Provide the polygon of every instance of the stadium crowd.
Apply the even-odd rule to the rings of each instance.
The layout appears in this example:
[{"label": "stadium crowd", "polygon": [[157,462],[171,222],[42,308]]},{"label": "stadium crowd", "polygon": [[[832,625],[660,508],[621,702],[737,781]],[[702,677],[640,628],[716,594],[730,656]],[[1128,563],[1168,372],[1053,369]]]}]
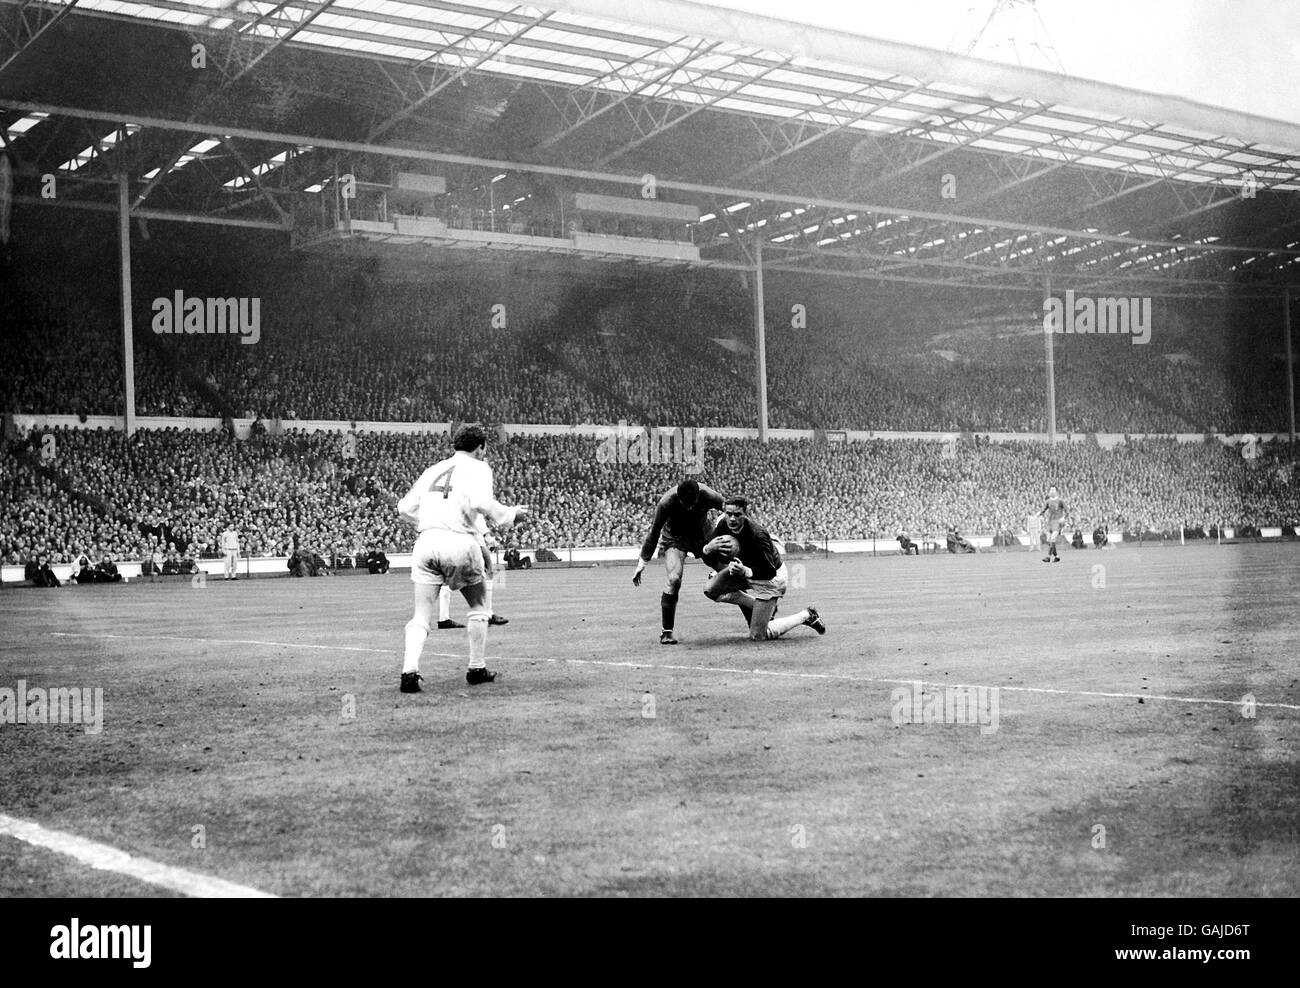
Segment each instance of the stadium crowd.
[{"label": "stadium crowd", "polygon": [[[394,502],[426,467],[449,454],[446,435],[303,433],[235,438],[228,433],[139,429],[131,439],[109,430],[53,429],[52,457],[42,463],[43,434],[7,441],[0,462],[0,559],[24,564],[39,554],[64,563],[81,554],[120,561],[175,556],[182,562],[218,555],[218,534],[229,525],[241,534],[243,555],[285,558],[297,552],[362,566],[369,550],[408,551],[415,533],[396,517]],[[941,533],[954,526],[966,534],[1022,532],[1052,483],[1059,487],[1075,524],[1088,531],[1103,525],[1114,532],[1290,525],[1300,519],[1300,480],[1282,447],[1260,447],[1256,459],[1215,441],[1187,444],[1149,438],[1104,450],[1093,444],[985,444],[879,440],[839,443],[705,439],[702,479],[719,490],[749,496],[755,516],[783,539],[800,542]],[[684,474],[682,463],[636,464],[602,459],[598,437],[576,436],[495,437],[488,450],[502,502],[536,504],[538,516],[500,536],[502,543],[535,549],[636,544],[643,538],[656,498]]]},{"label": "stadium crowd", "polygon": [[[636,420],[683,427],[754,426],[756,413],[747,307],[653,282],[614,290],[578,289],[566,303],[515,304],[509,327],[492,328],[484,298],[463,288],[376,287],[360,300],[318,271],[267,303],[260,342],[248,347],[227,336],[156,336],[148,327],[148,304],[140,303],[134,347],[137,414],[347,421],[438,422],[475,419],[489,422],[575,424]],[[1045,432],[1042,334],[1031,329],[1012,335],[937,333],[926,342],[863,336],[850,325],[820,332],[794,330],[774,321],[767,338],[769,422],[773,427],[914,431]],[[1057,430],[1064,432],[1152,433],[1275,432],[1285,429],[1285,373],[1271,356],[1242,362],[1198,345],[1192,317],[1169,317],[1179,329],[1166,345],[1133,346],[1125,337],[1060,336],[1056,344]],[[7,358],[0,370],[0,404],[5,412],[122,414],[122,365],[113,298],[86,298],[74,288],[43,287],[16,292]]]}]

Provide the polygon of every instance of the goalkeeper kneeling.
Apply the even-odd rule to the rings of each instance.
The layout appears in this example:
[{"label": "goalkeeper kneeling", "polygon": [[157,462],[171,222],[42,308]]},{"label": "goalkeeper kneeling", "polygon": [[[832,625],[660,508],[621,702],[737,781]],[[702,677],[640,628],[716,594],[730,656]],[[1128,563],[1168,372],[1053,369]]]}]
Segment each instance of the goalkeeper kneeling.
[{"label": "goalkeeper kneeling", "polygon": [[742,497],[731,497],[724,502],[724,513],[704,550],[703,561],[715,571],[706,583],[704,594],[713,601],[738,605],[749,624],[751,640],[776,639],[797,626],[806,625],[824,635],[826,628],[815,608],[810,607],[795,614],[780,618],[775,617],[779,599],[786,592],[786,574],[781,556],[768,532],[747,517],[748,501]]}]

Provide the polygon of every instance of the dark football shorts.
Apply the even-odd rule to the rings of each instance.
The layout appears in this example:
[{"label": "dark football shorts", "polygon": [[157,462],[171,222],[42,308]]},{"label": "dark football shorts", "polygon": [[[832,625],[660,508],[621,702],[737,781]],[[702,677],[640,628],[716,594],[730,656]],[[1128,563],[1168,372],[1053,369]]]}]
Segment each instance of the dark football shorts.
[{"label": "dark football shorts", "polygon": [[674,534],[665,531],[661,536],[660,544],[662,550],[675,549],[684,553],[693,555],[700,560],[703,556],[703,542],[697,541],[691,541],[680,538]]}]

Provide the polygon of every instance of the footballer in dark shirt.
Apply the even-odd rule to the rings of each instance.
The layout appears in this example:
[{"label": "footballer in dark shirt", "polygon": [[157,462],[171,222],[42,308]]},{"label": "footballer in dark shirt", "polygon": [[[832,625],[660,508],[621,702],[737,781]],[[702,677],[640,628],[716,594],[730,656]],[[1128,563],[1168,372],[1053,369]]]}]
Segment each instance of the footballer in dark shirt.
[{"label": "footballer in dark shirt", "polygon": [[[776,639],[799,625],[808,625],[822,635],[826,629],[816,609],[811,607],[781,618],[774,617],[779,599],[786,593],[786,578],[782,559],[768,532],[747,516],[748,500],[739,496],[726,498],[723,508],[724,514],[715,528],[714,536],[704,548],[704,562],[716,571],[706,585],[704,593],[713,601],[739,605],[749,618],[751,640]],[[733,555],[726,551],[733,537],[740,550]]]},{"label": "footballer in dark shirt", "polygon": [[632,582],[636,586],[640,586],[642,573],[652,557],[662,537],[667,584],[661,596],[662,627],[659,644],[672,645],[678,644],[674,634],[675,615],[685,559],[688,553],[703,559],[703,544],[707,536],[708,511],[723,508],[722,495],[688,477],[665,493],[658,501],[651,530],[643,544]]}]

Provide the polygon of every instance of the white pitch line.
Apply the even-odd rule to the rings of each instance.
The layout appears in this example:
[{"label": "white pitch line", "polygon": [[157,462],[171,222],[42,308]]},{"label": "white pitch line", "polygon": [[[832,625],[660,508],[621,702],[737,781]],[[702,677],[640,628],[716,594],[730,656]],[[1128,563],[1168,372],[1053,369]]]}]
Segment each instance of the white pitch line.
[{"label": "white pitch line", "polygon": [[65,832],[47,828],[39,824],[0,814],[0,834],[70,857],[97,870],[113,872],[192,897],[203,898],[277,898],[272,894],[202,874],[144,859],[104,844]]},{"label": "white pitch line", "polygon": [[[1086,697],[1155,700],[1182,703],[1241,707],[1242,699],[1232,700],[1173,696],[1157,694],[1115,692],[1020,686],[983,686],[922,680],[914,678],[902,679],[870,677],[831,673],[817,673],[731,667],[675,665],[656,663],[568,658],[507,656],[494,654],[492,659],[514,662],[544,662],[552,664],[576,664],[617,668],[715,673],[909,686],[919,682],[922,686],[997,689],[1001,692],[1014,692]],[[105,639],[182,641],[211,644],[258,645],[397,655],[399,650],[255,640],[214,639],[180,636],[146,636],[51,632],[55,636]],[[1300,704],[1255,701],[1255,708],[1272,708],[1300,711]],[[464,654],[426,651],[422,655],[450,658],[465,658]]]}]

